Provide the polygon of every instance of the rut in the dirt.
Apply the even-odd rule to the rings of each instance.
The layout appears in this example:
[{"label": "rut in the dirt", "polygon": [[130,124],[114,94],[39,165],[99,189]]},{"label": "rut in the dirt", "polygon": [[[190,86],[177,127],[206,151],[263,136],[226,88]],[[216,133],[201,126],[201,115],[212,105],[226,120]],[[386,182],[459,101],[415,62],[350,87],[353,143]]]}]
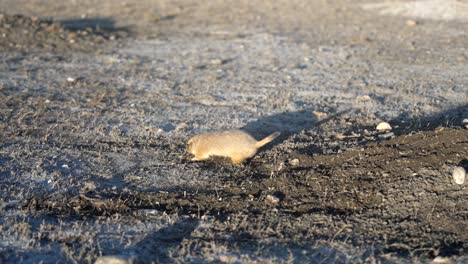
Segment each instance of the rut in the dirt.
[{"label": "rut in the dirt", "polygon": [[[466,162],[468,150],[468,130],[446,128],[433,131],[416,133],[377,143],[370,144],[359,150],[350,150],[338,155],[320,155],[312,157],[304,154],[293,154],[281,158],[285,161],[292,158],[299,158],[300,166],[285,166],[272,174],[263,173],[264,169],[250,165],[239,175],[233,175],[229,178],[212,179],[215,189],[167,191],[156,193],[144,193],[133,191],[118,191],[110,189],[96,190],[71,197],[59,195],[31,199],[26,206],[34,214],[47,214],[78,217],[119,214],[130,215],[142,209],[156,209],[171,214],[190,215],[194,218],[212,216],[224,223],[229,219],[237,219],[239,214],[245,215],[244,220],[261,226],[275,217],[279,222],[290,221],[276,236],[281,239],[302,238],[350,239],[357,244],[381,242],[388,251],[405,251],[398,244],[403,244],[412,249],[426,246],[430,249],[423,254],[460,254],[464,252],[453,252],[452,248],[466,248],[468,240],[466,222],[467,195],[462,188],[450,182],[449,167]],[[313,223],[319,216],[334,220],[334,228],[314,228],[315,232],[298,233],[298,229]],[[252,228],[256,238],[262,238],[265,234]],[[272,204],[266,196],[278,197],[279,202]],[[435,240],[445,242],[435,247],[431,243]],[[337,227],[343,229],[336,235]]]}]

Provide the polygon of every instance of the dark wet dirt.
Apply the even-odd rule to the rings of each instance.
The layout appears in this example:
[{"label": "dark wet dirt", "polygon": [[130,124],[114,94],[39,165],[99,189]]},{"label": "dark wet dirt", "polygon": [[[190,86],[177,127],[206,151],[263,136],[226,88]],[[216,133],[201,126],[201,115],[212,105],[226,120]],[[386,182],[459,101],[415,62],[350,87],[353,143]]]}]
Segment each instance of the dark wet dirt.
[{"label": "dark wet dirt", "polygon": [[77,52],[94,51],[102,49],[104,45],[108,45],[114,40],[128,36],[128,32],[124,29],[104,28],[99,27],[99,21],[90,21],[93,23],[85,24],[82,23],[80,27],[73,27],[74,24],[70,21],[62,21],[60,22],[21,15],[12,15],[0,13],[0,44],[1,50],[8,51],[14,51],[29,52],[33,51],[52,52],[72,50]]},{"label": "dark wet dirt", "polygon": [[[151,209],[170,215],[186,215],[194,221],[210,218],[214,223],[199,240],[228,234],[245,243],[274,238],[283,242],[294,241],[298,245],[317,240],[334,241],[345,241],[357,247],[373,244],[374,254],[383,260],[382,256],[393,255],[415,258],[432,258],[438,256],[465,255],[468,241],[467,213],[468,201],[463,187],[453,183],[450,174],[453,166],[467,163],[466,156],[468,152],[468,130],[452,128],[439,128],[434,131],[416,132],[386,141],[366,144],[359,149],[345,151],[334,155],[324,155],[293,152],[276,156],[274,166],[266,165],[273,154],[270,149],[265,158],[255,158],[240,169],[227,164],[221,165],[215,161],[202,166],[216,175],[219,171],[229,172],[229,177],[213,177],[210,181],[211,188],[168,190],[155,193],[129,190],[97,189],[91,191],[81,190],[78,195],[60,194],[34,197],[23,204],[23,209],[35,216],[50,216],[82,219],[109,217],[118,213],[121,217],[138,218],[139,211]],[[300,164],[292,165],[288,163],[293,159],[298,159]],[[306,132],[298,137],[309,137]]]}]

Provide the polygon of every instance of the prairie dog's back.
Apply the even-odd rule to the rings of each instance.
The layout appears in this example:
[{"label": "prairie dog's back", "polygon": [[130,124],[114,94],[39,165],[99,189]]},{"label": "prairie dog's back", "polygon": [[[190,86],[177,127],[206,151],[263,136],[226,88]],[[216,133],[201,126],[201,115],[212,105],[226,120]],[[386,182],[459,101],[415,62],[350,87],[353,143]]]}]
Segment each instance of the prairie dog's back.
[{"label": "prairie dog's back", "polygon": [[[249,150],[256,149],[255,144],[258,142],[252,137],[243,131],[237,130],[232,130],[219,133],[212,133],[201,136],[206,136],[206,140],[208,144],[212,151],[216,151],[215,155],[226,156],[221,154],[229,154],[235,152],[249,152]],[[227,156],[231,155],[226,155]]]},{"label": "prairie dog's back", "polygon": [[209,133],[198,135],[190,139],[188,143],[188,151],[196,156],[191,160],[204,160],[212,156],[217,156],[230,157],[233,163],[236,164],[240,163],[246,159],[255,155],[258,148],[270,142],[279,135],[279,133],[275,133],[260,141],[258,141],[248,134],[240,130],[232,130],[218,133]]}]

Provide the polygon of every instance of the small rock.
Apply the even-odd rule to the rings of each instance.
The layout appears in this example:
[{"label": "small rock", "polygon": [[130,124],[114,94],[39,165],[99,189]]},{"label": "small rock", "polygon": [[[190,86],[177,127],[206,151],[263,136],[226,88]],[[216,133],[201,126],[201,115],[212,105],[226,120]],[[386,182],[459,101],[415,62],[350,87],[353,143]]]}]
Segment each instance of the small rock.
[{"label": "small rock", "polygon": [[75,78],[69,77],[67,79],[68,84],[69,83],[73,83],[77,80]]},{"label": "small rock", "polygon": [[321,46],[317,49],[321,52],[327,52],[331,51],[331,49],[327,47],[323,46]]},{"label": "small rock", "polygon": [[277,170],[278,172],[283,170],[284,168],[284,163],[282,162],[278,165]]},{"label": "small rock", "polygon": [[141,209],[143,210],[139,210],[147,216],[153,216],[158,214],[159,212],[158,210],[154,209]]},{"label": "small rock", "polygon": [[72,32],[67,35],[67,39],[71,40],[72,39],[76,39],[77,38],[77,34],[74,32]]},{"label": "small rock", "polygon": [[452,175],[455,183],[460,185],[464,184],[466,173],[465,169],[462,167],[458,166],[454,168]]},{"label": "small rock", "polygon": [[126,264],[130,263],[128,260],[117,256],[102,256],[98,258],[97,258],[95,262],[95,264]]},{"label": "small rock", "polygon": [[467,130],[468,128],[468,118],[464,118],[466,119],[463,119],[462,124]]},{"label": "small rock", "polygon": [[378,135],[379,138],[382,139],[388,139],[394,136],[394,133],[393,132],[389,132],[387,133]]},{"label": "small rock", "polygon": [[314,110],[313,112],[312,110],[312,114],[319,120],[321,120],[327,117],[327,113]]},{"label": "small rock", "polygon": [[239,259],[234,255],[230,255],[224,254],[219,256],[219,261],[222,263],[235,263],[239,261]]},{"label": "small rock", "polygon": [[343,140],[347,138],[347,136],[341,133],[337,134],[336,133],[335,137],[340,140]]},{"label": "small rock", "polygon": [[95,184],[92,182],[84,182],[83,187],[80,189],[84,192],[87,192],[95,190],[97,188]]},{"label": "small rock", "polygon": [[417,25],[418,24],[417,21],[409,19],[409,20],[406,21],[406,25],[412,27]]},{"label": "small rock", "polygon": [[210,59],[210,64],[215,65],[219,65],[223,64],[223,61],[220,59],[212,59],[211,61]]},{"label": "small rock", "polygon": [[180,131],[184,130],[188,128],[188,124],[187,124],[183,122],[181,123],[179,123],[175,128],[176,131]]},{"label": "small rock", "polygon": [[436,256],[438,257],[435,257],[431,263],[436,264],[450,264],[454,263],[450,258],[446,257]]},{"label": "small rock", "polygon": [[376,128],[376,130],[381,131],[388,131],[392,129],[392,128],[389,123],[386,122],[382,122],[378,124]]},{"label": "small rock", "polygon": [[359,101],[366,102],[373,100],[372,99],[369,95],[363,95],[361,96],[357,96],[357,98],[355,98]]},{"label": "small rock", "polygon": [[300,163],[299,159],[296,158],[289,161],[290,166],[291,165],[294,166],[298,166]]},{"label": "small rock", "polygon": [[271,204],[276,204],[280,202],[280,199],[277,197],[273,195],[267,195],[266,197],[266,201]]}]

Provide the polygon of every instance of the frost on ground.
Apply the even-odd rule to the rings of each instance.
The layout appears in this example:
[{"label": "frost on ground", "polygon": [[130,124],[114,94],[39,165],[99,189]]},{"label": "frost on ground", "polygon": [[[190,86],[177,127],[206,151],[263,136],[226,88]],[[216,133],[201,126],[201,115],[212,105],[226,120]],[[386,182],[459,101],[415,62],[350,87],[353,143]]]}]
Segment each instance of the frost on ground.
[{"label": "frost on ground", "polygon": [[[93,262],[102,255],[138,262],[307,262],[320,261],[325,263],[371,261],[392,262],[430,261],[434,258],[465,261],[468,245],[466,184],[455,184],[452,174],[455,167],[468,168],[468,130],[462,128],[462,120],[468,118],[467,38],[459,24],[420,24],[411,28],[388,17],[389,24],[378,24],[381,19],[355,12],[362,7],[344,4],[344,10],[318,2],[331,15],[307,32],[307,23],[297,30],[291,21],[277,31],[252,25],[240,35],[235,28],[223,28],[218,24],[188,25],[183,17],[155,22],[165,34],[148,37],[80,29],[72,44],[67,37],[73,29],[31,18],[22,18],[12,25],[9,14],[3,15],[1,27],[6,37],[1,42],[0,67],[0,262]],[[277,130],[283,135],[241,166],[233,166],[219,157],[206,162],[191,162],[185,147],[186,140],[197,133],[241,127],[259,140]],[[33,34],[6,34],[33,27],[42,40],[34,42]],[[192,19],[213,19],[207,6]],[[389,123],[392,132],[375,129],[381,122]],[[303,12],[285,4],[283,14]],[[337,13],[353,19],[345,26]],[[240,2],[234,16],[243,21]],[[362,17],[374,23],[352,24]],[[311,7],[310,19],[316,19]]]},{"label": "frost on ground", "polygon": [[458,20],[464,22],[468,21],[468,1],[452,0],[420,0],[418,1],[395,1],[380,3],[371,3],[363,4],[362,7],[366,10],[378,10],[381,15],[398,15],[422,19],[444,20],[448,21],[453,20]]}]

